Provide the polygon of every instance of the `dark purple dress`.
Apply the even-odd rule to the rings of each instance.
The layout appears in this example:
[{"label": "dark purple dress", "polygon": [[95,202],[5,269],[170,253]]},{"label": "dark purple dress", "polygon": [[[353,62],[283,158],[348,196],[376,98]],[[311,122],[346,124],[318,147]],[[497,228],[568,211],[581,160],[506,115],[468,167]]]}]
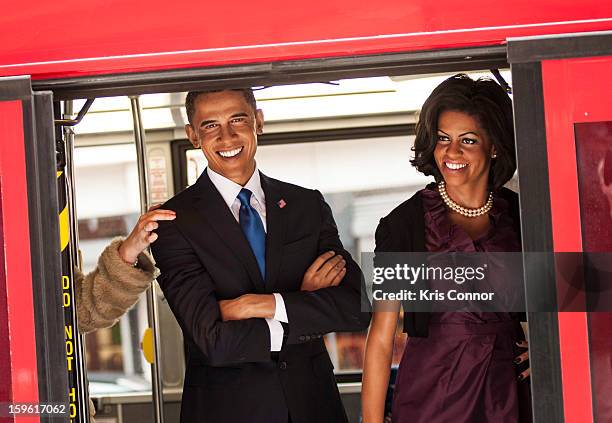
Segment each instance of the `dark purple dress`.
[{"label": "dark purple dress", "polygon": [[[520,352],[515,343],[523,337],[519,321],[516,315],[509,313],[491,313],[451,312],[445,313],[432,313],[429,328],[429,335],[425,338],[412,337],[408,341],[398,370],[392,408],[392,421],[396,423],[469,423],[491,422],[500,423],[531,423],[531,413],[529,381],[518,382],[517,377],[520,372],[513,361]],[[474,241],[463,230],[448,219],[446,208],[437,190],[425,188],[421,193],[425,214],[425,237],[426,247],[429,252],[520,251],[520,242],[513,228],[513,223],[507,212],[508,204],[503,198],[494,197],[494,205],[489,214],[491,220],[490,231]]]}]

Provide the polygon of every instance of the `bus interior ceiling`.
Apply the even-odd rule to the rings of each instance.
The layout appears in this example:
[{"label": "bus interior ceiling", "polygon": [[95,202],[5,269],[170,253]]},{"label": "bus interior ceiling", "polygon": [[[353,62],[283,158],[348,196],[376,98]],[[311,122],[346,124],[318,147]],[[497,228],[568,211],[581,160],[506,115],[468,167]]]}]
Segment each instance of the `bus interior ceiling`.
[{"label": "bus interior ceiling", "polygon": [[[321,191],[333,210],[343,244],[358,262],[362,252],[373,251],[373,235],[379,218],[429,181],[409,164],[416,120],[421,106],[434,87],[458,69],[451,67],[450,71],[415,75],[371,76],[286,85],[265,84],[254,89],[257,102],[265,117],[264,134],[259,137],[256,159],[260,171],[276,178]],[[81,122],[73,128],[75,139],[74,161],[76,212],[83,271],[88,272],[95,267],[99,254],[113,237],[127,235],[140,215],[139,182],[130,97],[123,95],[98,97]],[[151,414],[151,371],[141,351],[142,334],[148,326],[145,295],[113,328],[96,331],[86,336],[86,354],[91,397],[98,399],[99,417],[120,417],[125,421],[148,421]],[[141,89],[142,120],[145,128],[150,204],[161,203],[195,181],[207,164],[203,154],[193,148],[186,138],[184,128],[187,121],[184,106],[185,92],[143,94]],[[173,421],[178,412],[185,364],[180,330],[167,304],[160,298],[158,302],[162,377],[167,421]],[[366,333],[339,333],[326,335],[326,344],[335,367],[348,415],[352,421],[358,422],[360,382]],[[58,97],[71,102],[75,115],[86,101],[75,99],[60,90]],[[394,358],[395,366],[400,362],[404,336],[398,333]],[[473,77],[494,77],[488,69],[467,72]],[[510,83],[510,70],[501,69],[501,76]],[[93,92],[79,91],[79,97],[94,97]],[[117,94],[116,90],[106,87],[102,94]],[[510,184],[517,188],[515,177]]]}]

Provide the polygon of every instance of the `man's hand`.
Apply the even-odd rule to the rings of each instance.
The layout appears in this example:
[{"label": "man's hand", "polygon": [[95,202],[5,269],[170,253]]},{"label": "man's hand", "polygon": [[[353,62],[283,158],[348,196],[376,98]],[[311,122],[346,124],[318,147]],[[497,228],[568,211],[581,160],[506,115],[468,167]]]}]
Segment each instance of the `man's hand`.
[{"label": "man's hand", "polygon": [[304,275],[301,287],[301,291],[314,291],[323,288],[339,285],[346,273],[346,262],[342,256],[332,251],[329,251],[319,256],[307,270]]},{"label": "man's hand", "polygon": [[276,307],[276,301],[273,294],[245,294],[235,299],[218,301],[218,303],[223,321],[236,320],[245,320],[251,318],[274,318]]}]

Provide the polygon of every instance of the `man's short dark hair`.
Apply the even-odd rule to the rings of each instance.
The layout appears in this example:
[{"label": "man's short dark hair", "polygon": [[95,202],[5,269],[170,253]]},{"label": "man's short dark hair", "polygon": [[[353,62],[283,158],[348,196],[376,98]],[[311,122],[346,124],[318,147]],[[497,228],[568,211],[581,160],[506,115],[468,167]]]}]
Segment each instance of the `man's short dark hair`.
[{"label": "man's short dark hair", "polygon": [[435,161],[434,152],[437,143],[438,121],[442,111],[456,111],[465,113],[475,118],[485,131],[496,150],[497,157],[492,160],[489,176],[489,185],[491,189],[497,189],[504,185],[514,174],[516,167],[512,105],[510,98],[503,88],[494,81],[488,78],[481,78],[474,80],[465,74],[457,74],[447,79],[435,88],[423,105],[416,128],[416,137],[413,149],[415,156],[411,162],[418,170],[426,175],[433,175],[438,182],[442,177]]},{"label": "man's short dark hair", "polygon": [[254,112],[257,108],[255,97],[251,88],[241,88],[239,89],[216,89],[196,91],[190,91],[187,95],[185,101],[185,106],[188,119],[189,123],[192,124],[193,115],[195,114],[195,105],[197,98],[201,95],[225,91],[236,91],[242,93],[246,101],[253,109]]}]

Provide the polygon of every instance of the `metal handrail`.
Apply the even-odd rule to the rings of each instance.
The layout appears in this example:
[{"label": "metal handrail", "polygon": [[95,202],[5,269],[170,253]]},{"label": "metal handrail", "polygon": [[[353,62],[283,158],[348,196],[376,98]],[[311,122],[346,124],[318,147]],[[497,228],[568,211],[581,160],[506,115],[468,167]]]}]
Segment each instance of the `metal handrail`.
[{"label": "metal handrail", "polygon": [[[158,322],[159,323],[156,299],[157,295],[157,286],[154,281],[147,292],[147,310],[149,325],[153,329],[154,353],[154,360],[151,365],[152,379],[152,387],[154,411],[154,419],[155,423],[164,423],[163,402],[163,382],[161,374],[161,360],[159,330]],[[142,121],[142,110],[138,96],[129,96],[132,111],[137,160],[139,180],[141,214],[145,213],[148,209],[149,201],[147,157],[144,125]]]}]

